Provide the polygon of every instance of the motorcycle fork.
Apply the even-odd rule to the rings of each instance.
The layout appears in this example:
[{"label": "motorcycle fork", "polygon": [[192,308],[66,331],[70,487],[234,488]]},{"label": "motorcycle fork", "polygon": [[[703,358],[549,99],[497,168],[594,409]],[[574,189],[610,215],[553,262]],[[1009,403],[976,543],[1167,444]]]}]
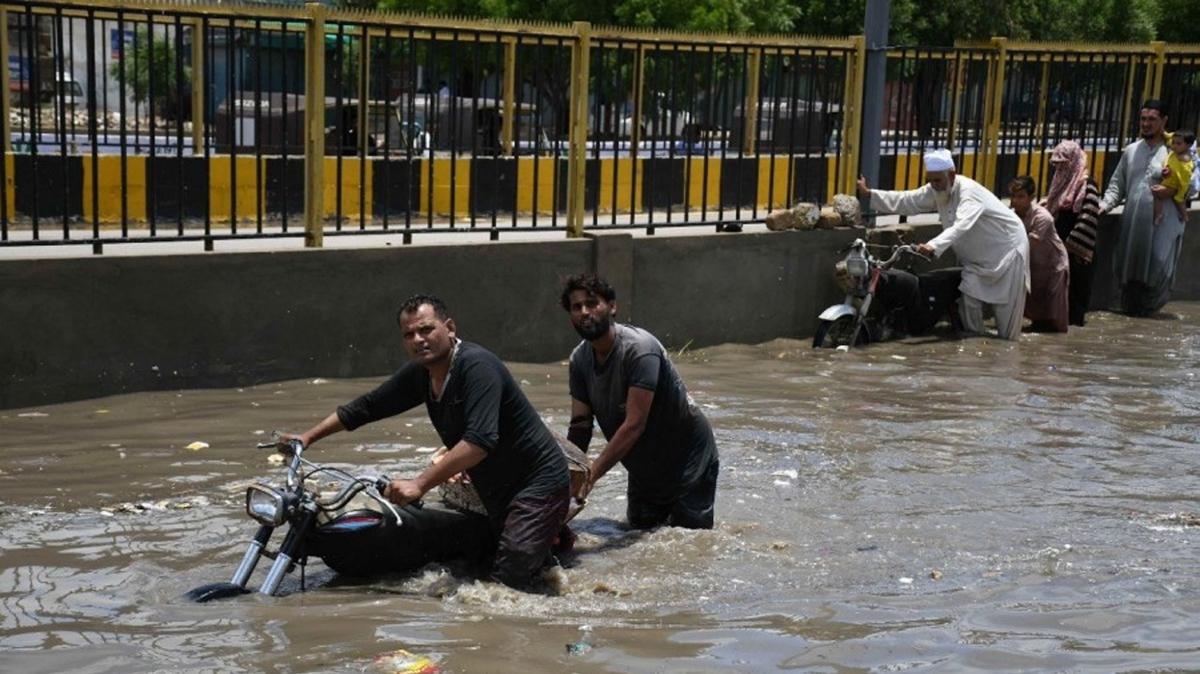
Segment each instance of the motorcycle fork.
[{"label": "motorcycle fork", "polygon": [[304,537],[312,526],[316,516],[316,509],[305,507],[298,521],[294,521],[277,553],[267,576],[259,590],[260,594],[271,596],[275,593],[292,564],[297,552],[302,544]]},{"label": "motorcycle fork", "polygon": [[871,269],[871,276],[867,286],[866,293],[859,306],[859,310],[855,322],[855,326],[850,339],[850,347],[852,348],[857,342],[859,333],[863,329],[866,319],[868,313],[882,273],[878,268]]},{"label": "motorcycle fork", "polygon": [[243,557],[232,578],[231,583],[244,589],[247,583],[264,551],[267,543],[273,531],[274,527],[266,525],[262,525],[249,545]]}]

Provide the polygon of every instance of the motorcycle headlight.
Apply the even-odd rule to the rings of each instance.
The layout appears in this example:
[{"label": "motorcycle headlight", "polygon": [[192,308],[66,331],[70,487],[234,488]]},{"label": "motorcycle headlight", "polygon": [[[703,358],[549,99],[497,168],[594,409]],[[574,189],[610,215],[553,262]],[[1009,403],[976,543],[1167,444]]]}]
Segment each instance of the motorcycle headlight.
[{"label": "motorcycle headlight", "polygon": [[866,259],[855,252],[847,256],[845,260],[847,272],[851,275],[858,277],[865,276],[868,272],[868,265]]},{"label": "motorcycle headlight", "polygon": [[247,488],[246,497],[246,511],[249,516],[262,524],[270,526],[280,526],[286,518],[286,511],[284,498],[282,493],[275,489],[264,485],[254,484]]}]

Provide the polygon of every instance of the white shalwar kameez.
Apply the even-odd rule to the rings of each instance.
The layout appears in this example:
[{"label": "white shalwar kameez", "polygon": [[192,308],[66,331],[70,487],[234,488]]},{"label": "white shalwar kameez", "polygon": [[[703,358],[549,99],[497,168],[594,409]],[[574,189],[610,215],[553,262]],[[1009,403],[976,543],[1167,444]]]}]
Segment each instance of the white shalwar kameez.
[{"label": "white shalwar kameez", "polygon": [[939,192],[929,185],[910,191],[871,190],[871,207],[878,212],[908,215],[937,212],[944,231],[927,243],[939,258],[949,247],[953,249],[962,268],[960,313],[965,330],[976,333],[984,333],[982,305],[991,305],[996,318],[998,336],[1015,341],[1020,335],[1025,299],[1030,286],[1028,241],[1024,226],[1018,216],[982,185],[966,177],[956,176],[953,184],[946,192]]}]

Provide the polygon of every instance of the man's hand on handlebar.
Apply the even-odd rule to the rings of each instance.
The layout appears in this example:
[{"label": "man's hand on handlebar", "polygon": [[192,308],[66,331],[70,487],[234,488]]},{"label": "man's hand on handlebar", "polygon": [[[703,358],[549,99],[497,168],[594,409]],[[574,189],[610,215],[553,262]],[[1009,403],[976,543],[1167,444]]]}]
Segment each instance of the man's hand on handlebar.
[{"label": "man's hand on handlebar", "polygon": [[936,252],[932,247],[925,243],[922,243],[917,245],[915,249],[916,253],[926,258],[932,258]]},{"label": "man's hand on handlebar", "polygon": [[274,448],[280,453],[286,456],[290,456],[294,455],[297,445],[302,449],[308,446],[302,435],[277,431],[272,432],[272,441],[268,443],[259,443],[258,448]]},{"label": "man's hand on handlebar", "polygon": [[423,495],[422,491],[415,481],[397,479],[389,482],[387,486],[383,491],[383,496],[394,504],[402,506],[419,501]]}]

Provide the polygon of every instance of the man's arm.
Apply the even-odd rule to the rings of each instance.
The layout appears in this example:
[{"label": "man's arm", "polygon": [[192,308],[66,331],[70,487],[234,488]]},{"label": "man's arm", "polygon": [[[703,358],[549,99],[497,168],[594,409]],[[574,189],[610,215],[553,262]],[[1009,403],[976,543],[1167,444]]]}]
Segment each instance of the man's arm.
[{"label": "man's arm", "polygon": [[571,416],[567,434],[568,440],[586,454],[588,450],[593,434],[593,424],[594,416],[589,405],[573,397],[571,403]]},{"label": "man's arm", "polygon": [[955,214],[955,221],[952,226],[943,230],[940,234],[921,246],[922,250],[929,250],[935,255],[940,257],[960,237],[974,226],[984,212],[984,206],[982,201],[963,193]]},{"label": "man's arm", "polygon": [[446,453],[442,459],[428,468],[416,478],[412,480],[392,480],[384,491],[384,497],[398,505],[406,505],[419,499],[431,489],[445,482],[452,477],[480,463],[488,455],[485,450],[463,439]]},{"label": "man's arm", "polygon": [[1117,205],[1123,201],[1125,196],[1125,186],[1126,160],[1127,154],[1123,152],[1118,164],[1111,177],[1100,206],[1100,211],[1102,214],[1110,211]]},{"label": "man's arm", "polygon": [[934,212],[938,209],[933,188],[927,184],[917,189],[903,191],[869,190],[871,208],[877,212],[904,215],[914,215]]},{"label": "man's arm", "polygon": [[594,484],[630,451],[644,431],[655,391],[631,386],[627,393],[625,415],[624,421],[598,457],[591,464],[591,482],[583,486],[577,498],[584,499]]},{"label": "man's arm", "polygon": [[345,427],[335,411],[303,433],[298,434],[284,433],[280,434],[279,439],[281,446],[290,440],[299,440],[306,448],[325,437],[337,432],[344,431]]}]

